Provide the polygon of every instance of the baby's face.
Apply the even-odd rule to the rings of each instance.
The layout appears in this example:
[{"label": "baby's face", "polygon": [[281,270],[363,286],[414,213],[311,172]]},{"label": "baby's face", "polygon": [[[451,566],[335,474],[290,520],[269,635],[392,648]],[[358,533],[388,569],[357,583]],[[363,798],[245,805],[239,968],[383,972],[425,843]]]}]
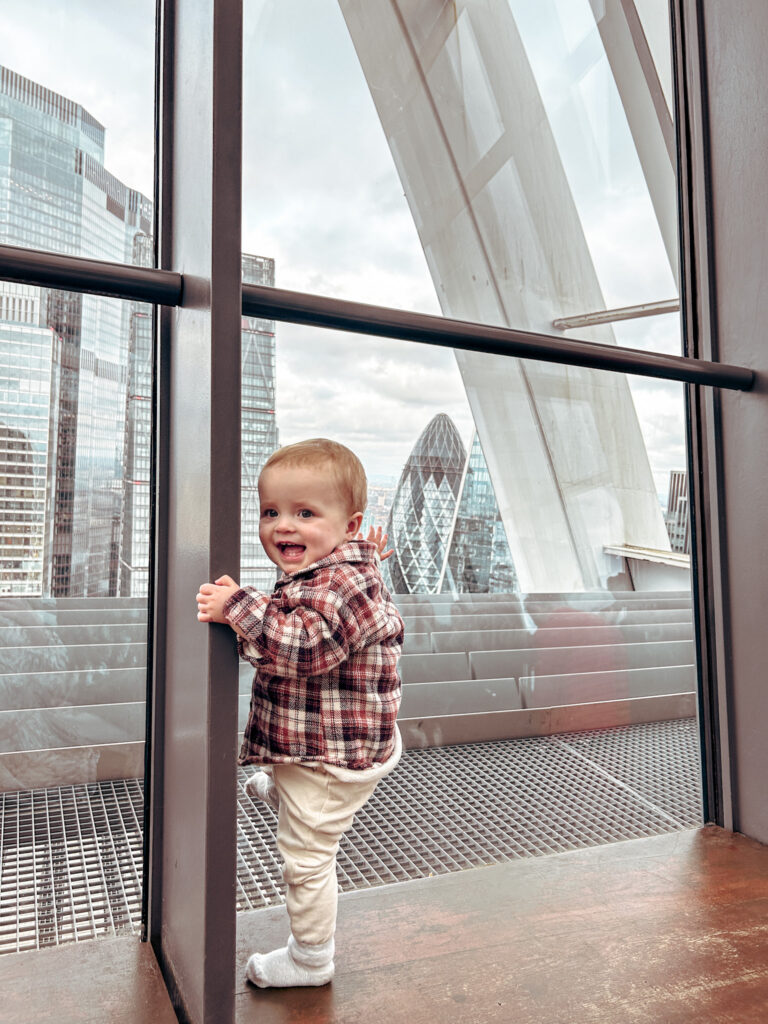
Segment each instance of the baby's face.
[{"label": "baby's face", "polygon": [[283,572],[292,573],[305,568],[328,555],[345,541],[354,538],[359,530],[362,513],[350,513],[333,480],[332,471],[327,467],[317,468],[279,464],[263,471],[259,479],[260,515],[260,540],[268,556]]}]

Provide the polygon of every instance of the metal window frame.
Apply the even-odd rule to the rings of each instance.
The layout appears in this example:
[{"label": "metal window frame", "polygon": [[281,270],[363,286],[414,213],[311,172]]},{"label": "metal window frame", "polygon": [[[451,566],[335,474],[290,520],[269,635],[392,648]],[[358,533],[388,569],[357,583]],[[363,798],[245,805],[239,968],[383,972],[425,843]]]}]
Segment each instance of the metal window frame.
[{"label": "metal window frame", "polygon": [[725,391],[693,391],[688,398],[688,409],[693,555],[696,569],[694,602],[700,670],[700,705],[706,806],[709,821],[768,842],[768,812],[764,784],[768,763],[764,669],[768,647],[764,626],[765,476],[755,455],[764,446],[768,409],[765,403],[763,323],[766,298],[758,270],[765,265],[765,192],[761,169],[767,134],[761,113],[768,93],[762,71],[768,27],[768,10],[762,0],[741,0],[723,7],[700,0],[671,0],[679,162],[679,205],[685,336],[692,356],[718,359],[722,353],[747,354],[759,371],[753,400],[743,404]]},{"label": "metal window frame", "polygon": [[[256,285],[241,286],[241,313],[246,316],[446,347],[659,378],[690,384],[746,391],[754,386],[754,373],[750,368],[694,357],[665,354],[572,339],[356,302],[333,297]],[[107,295],[176,307],[186,306],[188,286],[183,274],[173,271],[137,267],[0,245],[0,279]]]},{"label": "metal window frame", "polygon": [[[702,787],[705,820],[732,830],[734,826],[734,799],[731,757],[732,688],[728,676],[730,635],[725,517],[725,489],[721,428],[721,406],[719,392],[687,387],[685,393],[690,515],[693,615],[697,660],[699,724],[702,754]],[[697,0],[671,0],[670,5],[675,93],[675,121],[678,157],[678,209],[681,262],[681,311],[686,352],[696,359],[703,353],[715,361],[718,355],[718,322],[716,298],[708,130],[706,60],[702,13]]]}]

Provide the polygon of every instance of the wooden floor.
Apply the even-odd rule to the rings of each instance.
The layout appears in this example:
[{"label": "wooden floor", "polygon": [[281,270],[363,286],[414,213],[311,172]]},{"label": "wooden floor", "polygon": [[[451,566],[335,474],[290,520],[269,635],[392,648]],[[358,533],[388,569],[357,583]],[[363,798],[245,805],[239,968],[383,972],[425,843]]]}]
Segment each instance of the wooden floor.
[{"label": "wooden floor", "polygon": [[0,957],[0,1023],[5,1024],[176,1024],[176,1019],[151,947],[129,936],[95,940]]},{"label": "wooden floor", "polygon": [[[531,859],[343,896],[337,935],[336,977],[332,985],[320,990],[261,991],[238,979],[237,1024],[384,1024],[625,1024],[765,1024],[768,1020],[768,847],[710,826],[699,830],[605,846],[565,855]],[[240,916],[239,962],[254,948],[268,948],[286,939],[284,915],[275,909]]]},{"label": "wooden floor", "polygon": [[[700,830],[610,845],[564,855],[530,859],[341,896],[335,981],[322,989],[257,990],[242,980],[248,953],[282,944],[288,935],[285,911],[278,907],[239,916],[237,984],[237,1024],[625,1024],[764,1024],[768,1019],[768,847],[710,826]],[[0,957],[0,1018],[4,1024],[103,1022],[110,1024],[167,1024],[174,1020],[150,949],[131,939],[115,939]]]}]

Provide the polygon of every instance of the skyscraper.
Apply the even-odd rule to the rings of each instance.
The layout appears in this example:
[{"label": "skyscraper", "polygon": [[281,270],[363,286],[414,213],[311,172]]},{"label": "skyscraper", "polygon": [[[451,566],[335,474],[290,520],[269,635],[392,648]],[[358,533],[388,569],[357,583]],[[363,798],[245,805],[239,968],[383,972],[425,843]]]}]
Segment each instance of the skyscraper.
[{"label": "skyscraper", "polygon": [[[150,515],[150,474],[152,423],[152,383],[153,313],[150,304],[132,302],[130,309],[128,364],[128,384],[126,402],[123,490],[124,497],[120,557],[120,596],[147,596],[149,575]],[[153,266],[153,238],[141,234],[135,240],[132,263],[142,266]]]},{"label": "skyscraper", "polygon": [[418,439],[403,469],[393,502],[386,529],[394,554],[382,564],[385,580],[393,593],[439,593],[441,580],[467,456],[463,443],[452,420],[446,414],[439,414],[431,420]]},{"label": "skyscraper", "polygon": [[[0,528],[3,547],[14,551],[13,541],[23,526],[25,537],[36,538],[26,549],[31,558],[12,556],[3,585],[6,593],[35,590],[56,596],[116,594],[118,589],[121,528],[130,304],[110,298],[4,284],[0,309],[4,363],[9,369],[0,398],[0,420],[7,424],[2,454],[4,476],[20,477],[19,446],[29,440],[35,487],[5,489],[26,493],[5,495],[0,506]],[[146,197],[122,184],[104,168],[104,128],[81,106],[5,68],[0,68],[0,240],[5,243],[131,263],[136,238],[151,233],[151,204]],[[46,499],[41,501],[43,464],[46,477]],[[42,436],[48,441],[44,458]]]},{"label": "skyscraper", "polygon": [[493,486],[478,436],[475,432],[471,447],[444,568],[441,591],[452,593],[480,593],[511,592],[517,588],[514,566]]},{"label": "skyscraper", "polygon": [[670,475],[668,501],[665,519],[670,540],[672,550],[683,553],[690,553],[690,530],[688,492],[688,479],[686,470],[671,470]]},{"label": "skyscraper", "polygon": [[[146,304],[7,283],[0,284],[0,593],[63,596],[147,595],[149,561],[152,344],[152,307]],[[105,128],[78,104],[0,66],[0,242],[146,266],[153,266],[152,203],[144,195],[122,184],[103,167]],[[270,588],[275,573],[258,544],[257,472],[278,443],[275,419],[275,335],[273,322],[247,317],[242,321],[242,520],[241,581]],[[243,282],[274,285],[274,260],[243,254]]]},{"label": "skyscraper", "polygon": [[[241,454],[242,458],[241,497],[241,561],[239,583],[271,591],[275,576],[275,567],[267,558],[259,542],[259,521],[260,513],[257,483],[259,473],[266,459],[278,446],[278,433],[275,414],[275,323],[251,317],[242,317],[242,373]],[[275,285],[274,259],[246,254],[242,255],[242,280],[244,284]]]},{"label": "skyscraper", "polygon": [[37,595],[42,594],[46,540],[46,482],[48,477],[49,425],[51,406],[52,360],[56,340],[51,329],[41,326],[38,309],[39,289],[29,288],[14,295],[7,292],[8,285],[0,287],[0,364],[0,594]]}]

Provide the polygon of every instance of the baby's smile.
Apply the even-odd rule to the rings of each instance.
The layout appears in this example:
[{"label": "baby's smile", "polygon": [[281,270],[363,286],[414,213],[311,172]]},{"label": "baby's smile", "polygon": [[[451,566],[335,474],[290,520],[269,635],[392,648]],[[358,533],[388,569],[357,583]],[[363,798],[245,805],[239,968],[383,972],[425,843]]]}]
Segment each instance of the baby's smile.
[{"label": "baby's smile", "polygon": [[288,559],[295,558],[302,556],[307,547],[301,544],[289,542],[281,542],[277,544],[277,546],[283,556]]}]

